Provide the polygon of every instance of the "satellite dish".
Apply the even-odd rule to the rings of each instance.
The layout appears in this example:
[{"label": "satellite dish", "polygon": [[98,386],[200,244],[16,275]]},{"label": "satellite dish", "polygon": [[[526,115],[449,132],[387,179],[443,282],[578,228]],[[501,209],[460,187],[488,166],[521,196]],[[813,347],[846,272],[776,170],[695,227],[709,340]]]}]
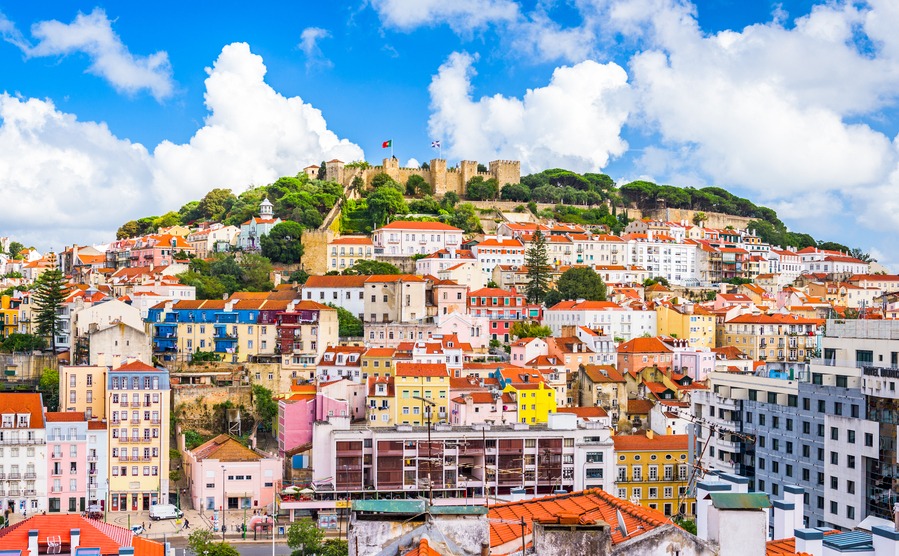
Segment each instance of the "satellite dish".
[{"label": "satellite dish", "polygon": [[616,509],[616,516],[619,530],[623,537],[627,537],[628,533],[624,519],[621,511]]}]

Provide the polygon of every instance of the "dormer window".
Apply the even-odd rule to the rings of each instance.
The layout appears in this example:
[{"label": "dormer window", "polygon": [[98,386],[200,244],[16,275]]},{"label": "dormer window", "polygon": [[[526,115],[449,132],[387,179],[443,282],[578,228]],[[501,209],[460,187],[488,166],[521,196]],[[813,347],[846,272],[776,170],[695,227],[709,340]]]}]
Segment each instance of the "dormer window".
[{"label": "dormer window", "polygon": [[19,415],[18,418],[18,427],[21,428],[25,428],[29,427],[30,415]]},{"label": "dormer window", "polygon": [[12,428],[14,425],[14,415],[10,414],[4,414],[2,417],[2,427],[7,428]]}]

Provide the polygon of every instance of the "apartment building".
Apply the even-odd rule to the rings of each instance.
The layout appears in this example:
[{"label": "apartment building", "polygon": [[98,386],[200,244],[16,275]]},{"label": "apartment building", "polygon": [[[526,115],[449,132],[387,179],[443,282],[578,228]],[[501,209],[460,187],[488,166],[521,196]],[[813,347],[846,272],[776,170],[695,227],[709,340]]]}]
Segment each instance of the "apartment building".
[{"label": "apartment building", "polygon": [[152,504],[168,502],[169,488],[169,435],[170,388],[168,371],[156,368],[141,362],[133,362],[109,371],[107,377],[107,420],[109,428],[109,511],[142,511],[148,510]]},{"label": "apartment building", "polygon": [[334,239],[328,243],[327,247],[328,257],[328,270],[341,272],[347,268],[351,267],[361,260],[373,260],[373,241],[367,236],[343,236]]},{"label": "apartment building", "polygon": [[362,320],[365,312],[364,287],[368,276],[310,276],[302,288],[302,300],[313,301],[324,304],[334,304],[348,311]]},{"label": "apartment building", "polygon": [[469,312],[475,317],[486,317],[490,319],[489,332],[490,338],[505,343],[510,341],[510,332],[512,324],[517,321],[539,318],[540,314],[539,308],[528,306],[525,296],[518,293],[513,289],[509,291],[496,288],[485,288],[469,292],[468,297]]},{"label": "apartment building", "polygon": [[33,514],[47,509],[47,447],[46,428],[41,393],[0,393],[0,473],[4,478],[0,492],[0,499],[4,508],[10,508],[19,513]]},{"label": "apartment building", "polygon": [[148,321],[153,327],[153,354],[164,361],[188,361],[195,351],[216,352],[223,360],[234,363],[246,361],[250,356],[265,355],[275,355],[277,342],[276,315],[288,309],[290,301],[281,299],[255,298],[243,298],[236,295],[227,300],[208,300],[165,302],[155,306],[148,311]]},{"label": "apartment building", "polygon": [[657,330],[658,334],[687,340],[692,347],[705,348],[716,348],[716,329],[715,316],[705,308],[691,303],[685,303],[679,306],[664,302],[656,304],[657,324]]},{"label": "apartment building", "polygon": [[[88,482],[90,476],[87,441],[88,423],[83,412],[46,412],[45,417],[46,421],[47,457],[41,479],[48,483],[48,512],[85,512],[90,501]],[[25,472],[26,479],[36,480],[35,463],[30,463]]]},{"label": "apartment building", "polygon": [[695,498],[688,495],[688,449],[689,439],[687,435],[659,435],[650,430],[643,433],[628,435],[616,435],[612,436],[616,459],[616,480],[617,496],[622,499],[639,500],[640,504],[670,516],[680,513],[687,516],[695,516]]},{"label": "apartment building", "polygon": [[68,412],[76,412],[89,418],[94,417],[106,418],[106,380],[107,366],[75,366],[61,365],[59,369],[60,384],[59,389],[60,406]]},{"label": "apartment building", "polygon": [[366,278],[364,284],[364,316],[362,320],[366,323],[401,323],[412,322],[423,319],[428,315],[426,301],[427,281],[419,276],[407,274],[403,275],[373,275]]},{"label": "apartment building", "polygon": [[445,363],[428,363],[396,362],[394,376],[395,405],[396,411],[395,422],[405,425],[423,425],[429,422],[435,423],[449,420],[450,375]]},{"label": "apartment building", "polygon": [[191,450],[187,450],[184,455],[184,465],[186,474],[191,477],[191,496],[194,508],[202,508],[208,511],[219,509],[236,510],[254,510],[271,505],[282,479],[282,459],[248,448],[232,436],[222,434]]},{"label": "apartment building", "polygon": [[819,351],[819,327],[825,322],[820,319],[801,317],[794,314],[744,314],[726,320],[723,326],[722,346],[732,346],[741,350],[751,358],[764,361],[806,363]]},{"label": "apartment building", "polygon": [[[289,301],[285,311],[280,311],[275,314],[274,327],[276,334],[276,353],[280,354],[282,373],[290,373],[292,379],[303,378],[313,379],[315,375],[315,365],[328,346],[337,345],[339,338],[339,323],[336,309],[313,301]],[[260,325],[260,333],[267,336],[268,330],[262,330],[267,325]]]},{"label": "apartment building", "polygon": [[670,283],[680,285],[700,285],[700,272],[697,262],[697,246],[693,243],[678,243],[676,239],[668,235],[647,230],[644,234],[636,233],[623,235],[622,238],[627,242],[623,250],[624,256],[623,264],[640,266],[646,269],[650,276],[661,276],[666,278]]},{"label": "apartment building", "polygon": [[489,491],[490,496],[510,494],[513,489],[521,489],[530,494],[548,494],[561,489],[570,491],[594,487],[608,491],[614,487],[614,458],[608,418],[597,421],[582,421],[572,414],[559,413],[552,416],[547,424],[482,425],[466,426],[437,425],[432,427],[429,444],[427,427],[403,425],[375,428],[351,426],[346,419],[317,424],[314,433],[316,450],[313,456],[313,484],[348,494],[376,490],[382,495],[393,496],[432,490],[434,498],[477,499]]},{"label": "apartment building", "polygon": [[568,326],[585,327],[611,337],[626,340],[646,335],[657,336],[657,316],[655,311],[641,310],[636,310],[606,301],[576,301],[562,301],[545,311],[543,323],[551,328],[556,336],[561,335],[563,327]]},{"label": "apartment building", "polygon": [[430,254],[442,249],[452,250],[461,248],[463,231],[458,228],[437,222],[395,221],[373,231],[372,238],[375,255],[381,255],[389,257],[406,257],[417,254]]}]

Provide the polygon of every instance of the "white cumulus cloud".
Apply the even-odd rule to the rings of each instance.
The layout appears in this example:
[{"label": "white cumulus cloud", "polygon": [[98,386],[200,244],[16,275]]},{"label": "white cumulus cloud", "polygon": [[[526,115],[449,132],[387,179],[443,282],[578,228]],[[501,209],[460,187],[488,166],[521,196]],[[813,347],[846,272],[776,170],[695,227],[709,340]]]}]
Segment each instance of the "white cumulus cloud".
[{"label": "white cumulus cloud", "polygon": [[430,85],[432,114],[429,121],[430,135],[445,138],[444,151],[449,157],[482,160],[492,160],[497,158],[521,160],[523,172],[539,171],[548,167],[563,167],[578,171],[598,170],[604,167],[610,159],[623,153],[628,146],[619,134],[628,114],[626,95],[628,89],[626,72],[614,63],[602,64],[592,61],[556,68],[547,86],[527,90],[521,98],[498,95],[482,97],[476,100],[472,96],[471,78],[474,74],[474,57],[465,53],[455,53],[439,68]]},{"label": "white cumulus cloud", "polygon": [[232,188],[237,193],[250,185],[270,183],[278,177],[297,174],[304,166],[335,157],[347,161],[365,159],[362,149],[330,131],[320,111],[298,97],[284,97],[264,82],[265,64],[244,42],[226,46],[207,74],[205,100],[209,113],[204,124],[185,145],[163,141],[151,152],[145,147],[115,136],[103,123],[81,122],[73,115],[59,111],[51,101],[0,95],[0,197],[15,201],[16,210],[4,217],[4,232],[42,246],[61,246],[68,235],[83,241],[110,241],[117,227],[130,219],[178,209],[186,201],[197,199],[214,187]]},{"label": "white cumulus cloud", "polygon": [[32,45],[24,40],[6,18],[0,24],[0,28],[8,41],[19,46],[28,57],[62,56],[78,52],[86,54],[92,61],[87,71],[105,79],[118,90],[131,94],[146,89],[158,100],[167,98],[173,93],[174,87],[172,72],[167,53],[162,50],[146,56],[133,55],[113,29],[110,21],[102,9],[96,8],[89,14],[78,14],[72,23],[65,23],[55,20],[41,21],[32,26],[31,33],[37,43]]},{"label": "white cumulus cloud", "polygon": [[418,27],[427,27],[446,24],[457,31],[468,31],[482,27],[491,23],[514,20],[518,15],[518,5],[511,0],[371,0],[371,4],[378,13],[382,23],[386,26],[409,32]]}]

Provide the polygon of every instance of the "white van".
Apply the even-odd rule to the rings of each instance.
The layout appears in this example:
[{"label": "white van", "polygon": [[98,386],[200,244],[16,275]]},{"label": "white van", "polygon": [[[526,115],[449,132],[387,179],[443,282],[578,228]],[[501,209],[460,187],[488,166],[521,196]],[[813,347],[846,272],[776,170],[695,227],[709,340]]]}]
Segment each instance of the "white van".
[{"label": "white van", "polygon": [[157,504],[151,506],[149,516],[151,520],[156,521],[163,519],[177,519],[183,517],[183,512],[175,506],[170,504]]}]

